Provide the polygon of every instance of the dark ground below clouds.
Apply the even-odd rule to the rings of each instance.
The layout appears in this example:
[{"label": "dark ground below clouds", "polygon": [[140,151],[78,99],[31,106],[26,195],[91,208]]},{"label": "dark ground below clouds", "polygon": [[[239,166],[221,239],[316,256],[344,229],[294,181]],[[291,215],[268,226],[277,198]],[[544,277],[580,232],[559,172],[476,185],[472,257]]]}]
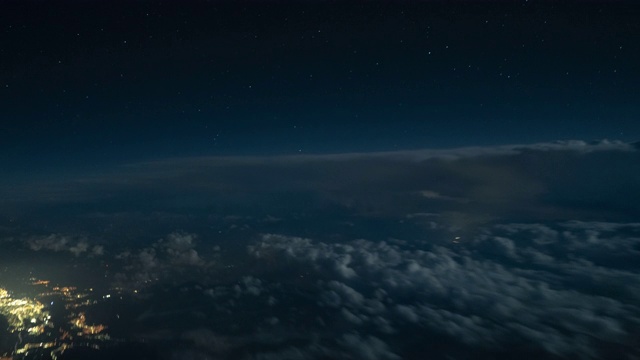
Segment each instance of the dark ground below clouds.
[{"label": "dark ground below clouds", "polygon": [[0,315],[0,355],[4,353],[13,351],[15,343],[18,341],[17,335],[12,333],[8,330],[10,325],[4,316]]}]

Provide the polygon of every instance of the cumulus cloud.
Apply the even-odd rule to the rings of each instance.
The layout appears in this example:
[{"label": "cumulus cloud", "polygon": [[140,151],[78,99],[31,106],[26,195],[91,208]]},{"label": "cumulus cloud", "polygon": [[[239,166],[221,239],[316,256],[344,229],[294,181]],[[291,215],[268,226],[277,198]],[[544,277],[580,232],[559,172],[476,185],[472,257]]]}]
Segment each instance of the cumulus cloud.
[{"label": "cumulus cloud", "polygon": [[29,248],[34,251],[42,251],[42,250],[58,252],[68,252],[77,257],[87,253],[90,256],[100,256],[104,254],[104,248],[100,245],[94,245],[92,248],[86,239],[78,239],[68,236],[53,234],[43,237],[34,237],[27,240],[26,243]]},{"label": "cumulus cloud", "polygon": [[325,264],[329,266],[331,270],[346,278],[351,278],[357,276],[356,272],[349,266],[352,259],[349,253],[352,249],[350,245],[343,246],[338,244],[331,246],[324,244],[315,244],[309,239],[297,237],[290,237],[274,234],[267,234],[262,236],[264,241],[248,247],[249,253],[258,258],[264,257],[265,258],[282,255],[280,253],[285,253],[287,257],[309,260],[312,264],[321,266]]},{"label": "cumulus cloud", "polygon": [[355,353],[355,358],[367,360],[385,360],[400,359],[399,356],[390,351],[388,345],[378,338],[371,336],[363,336],[354,333],[352,334],[346,334],[342,336],[340,343]]},{"label": "cumulus cloud", "polygon": [[[428,244],[415,248],[390,243],[359,240],[335,244],[273,234],[264,235],[259,242],[248,247],[249,253],[256,258],[276,257],[285,262],[293,261],[310,264],[322,278],[329,274],[333,279],[317,283],[320,289],[319,304],[336,310],[336,314],[356,328],[371,329],[382,334],[404,333],[406,327],[420,327],[463,343],[488,349],[515,343],[528,344],[558,356],[600,357],[607,349],[602,344],[617,347],[630,347],[631,335],[640,331],[640,268],[636,265],[598,265],[598,248],[605,246],[613,257],[620,250],[633,248],[640,238],[631,236],[640,229],[637,224],[586,223],[570,222],[550,226],[539,224],[504,224],[486,228],[483,233],[468,241],[447,246]],[[374,338],[349,335],[341,342],[357,348],[363,346],[361,358],[393,358],[389,350]],[[345,258],[349,258],[349,272],[340,271]]]},{"label": "cumulus cloud", "polygon": [[[197,354],[214,358],[229,358],[241,351],[247,359],[305,358],[386,359],[413,358],[428,351],[435,358],[468,358],[484,352],[489,358],[501,351],[526,348],[541,357],[614,358],[633,353],[635,335],[640,329],[640,265],[618,260],[632,258],[633,254],[624,254],[637,245],[640,224],[568,221],[552,223],[505,223],[485,227],[475,236],[456,242],[350,240],[336,243],[276,234],[266,234],[246,248],[261,275],[245,275],[217,286],[196,288],[195,294],[202,294],[211,301],[206,318],[216,318],[216,327],[204,327],[181,337],[190,346],[180,355]],[[149,248],[121,256],[146,264],[150,274],[158,274],[169,265],[176,266],[170,259],[173,250],[184,252],[195,245],[194,237],[168,236]],[[604,263],[603,248],[609,256],[620,257],[615,263]],[[220,342],[224,344],[206,347],[208,335]],[[238,318],[238,313],[248,315],[247,319]],[[438,342],[447,342],[447,346],[437,347]],[[232,326],[231,331],[220,326]]]},{"label": "cumulus cloud", "polygon": [[171,233],[164,239],[163,239],[158,242],[158,247],[165,252],[172,264],[179,265],[200,266],[204,264],[204,260],[202,260],[195,249],[194,250],[196,236],[193,234]]},{"label": "cumulus cloud", "polygon": [[245,294],[256,296],[260,295],[263,290],[262,284],[262,280],[249,276],[245,276],[241,279],[240,283],[234,286],[234,290],[237,296]]},{"label": "cumulus cloud", "polygon": [[36,238],[28,240],[29,248],[34,251],[46,250],[59,251],[63,251],[68,249],[69,238],[52,234],[48,236],[40,238]]},{"label": "cumulus cloud", "polygon": [[150,246],[135,250],[125,250],[114,257],[123,262],[123,269],[127,270],[116,275],[117,283],[132,283],[138,286],[159,280],[175,278],[178,274],[183,275],[189,271],[196,272],[207,269],[215,263],[215,254],[208,260],[203,259],[197,251],[197,235],[188,233],[171,233],[164,238],[160,239]]},{"label": "cumulus cloud", "polygon": [[94,245],[91,250],[91,254],[95,256],[99,256],[104,255],[104,246],[98,245]]}]

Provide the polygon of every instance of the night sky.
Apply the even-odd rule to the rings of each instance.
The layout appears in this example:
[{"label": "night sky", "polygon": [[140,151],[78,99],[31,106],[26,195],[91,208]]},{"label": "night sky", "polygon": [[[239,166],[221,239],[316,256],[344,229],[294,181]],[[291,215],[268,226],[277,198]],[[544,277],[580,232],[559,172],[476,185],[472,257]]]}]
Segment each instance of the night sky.
[{"label": "night sky", "polygon": [[[190,360],[196,359],[311,360],[640,359],[640,2],[636,1],[253,1],[0,1],[0,357],[18,360],[49,359],[56,350],[60,360],[83,359]],[[15,317],[15,307],[36,304],[55,316]]]},{"label": "night sky", "polygon": [[637,87],[640,74],[638,45],[640,6],[632,2],[389,2],[114,2],[87,1],[57,2],[4,2],[0,14],[0,102],[2,166],[13,170],[82,166],[178,156],[229,155],[256,155],[359,152],[522,143],[571,139],[601,139],[638,140],[640,108]]}]

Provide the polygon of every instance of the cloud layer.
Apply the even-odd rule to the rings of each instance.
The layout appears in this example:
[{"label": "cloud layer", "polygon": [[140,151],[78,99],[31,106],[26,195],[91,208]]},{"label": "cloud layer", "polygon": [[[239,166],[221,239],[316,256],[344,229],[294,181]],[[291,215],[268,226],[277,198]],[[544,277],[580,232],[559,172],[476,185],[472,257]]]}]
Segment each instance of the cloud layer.
[{"label": "cloud layer", "polygon": [[[277,258],[283,265],[293,261],[312,268],[321,278],[319,304],[331,308],[355,329],[372,329],[374,335],[395,339],[394,334],[409,338],[425,331],[446,336],[452,341],[487,349],[523,346],[542,350],[552,356],[594,358],[606,355],[606,347],[631,350],[635,344],[634,336],[640,329],[640,270],[636,264],[599,266],[603,245],[610,249],[606,258],[625,257],[629,260],[640,255],[640,225],[573,222],[551,226],[539,224],[504,224],[489,228],[476,238],[444,246],[431,244],[379,243],[363,240],[332,244],[300,238],[268,234],[259,242],[249,247],[250,254],[259,259]],[[368,346],[374,350],[379,342],[371,340]]]},{"label": "cloud layer", "polygon": [[26,183],[13,186],[1,206],[12,216],[0,230],[4,259],[10,251],[37,257],[54,252],[67,259],[74,275],[82,257],[101,257],[100,278],[121,289],[139,290],[142,311],[135,319],[131,331],[137,337],[161,347],[173,344],[166,354],[174,358],[293,359],[424,359],[513,358],[526,353],[537,358],[639,358],[640,308],[640,228],[640,154],[636,146],[622,143],[573,141],[542,144],[365,154],[351,154],[258,158],[250,157],[172,159],[131,165],[63,180]]},{"label": "cloud layer", "polygon": [[63,181],[24,182],[0,187],[6,209],[28,211],[44,206],[60,206],[65,214],[73,208],[99,208],[128,213],[149,211],[173,213],[187,208],[193,213],[214,207],[233,211],[240,215],[281,216],[295,212],[308,211],[310,201],[315,209],[337,207],[360,214],[401,216],[412,213],[441,212],[451,228],[467,229],[498,219],[518,217],[528,220],[568,219],[629,220],[640,210],[637,205],[640,201],[640,154],[633,145],[614,141],[589,142],[567,141],[551,143],[437,150],[424,150],[384,153],[294,156],[271,157],[183,158],[128,165]]}]

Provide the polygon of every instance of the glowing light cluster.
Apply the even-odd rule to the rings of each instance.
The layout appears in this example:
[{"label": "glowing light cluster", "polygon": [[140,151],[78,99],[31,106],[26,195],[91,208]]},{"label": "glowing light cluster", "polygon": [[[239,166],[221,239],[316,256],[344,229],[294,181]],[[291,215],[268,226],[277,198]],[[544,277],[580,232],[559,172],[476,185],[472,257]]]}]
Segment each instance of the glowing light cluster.
[{"label": "glowing light cluster", "polygon": [[14,299],[7,290],[0,288],[0,314],[6,317],[10,327],[10,331],[14,332],[26,330],[37,333],[38,331],[34,329],[43,323],[47,323],[49,316],[47,312],[42,309],[44,309],[44,305],[35,300],[27,298]]}]

